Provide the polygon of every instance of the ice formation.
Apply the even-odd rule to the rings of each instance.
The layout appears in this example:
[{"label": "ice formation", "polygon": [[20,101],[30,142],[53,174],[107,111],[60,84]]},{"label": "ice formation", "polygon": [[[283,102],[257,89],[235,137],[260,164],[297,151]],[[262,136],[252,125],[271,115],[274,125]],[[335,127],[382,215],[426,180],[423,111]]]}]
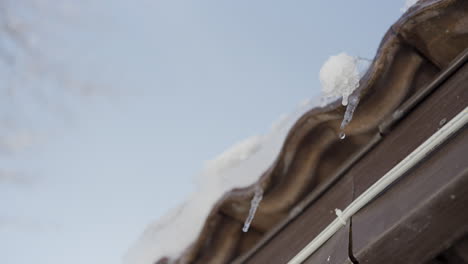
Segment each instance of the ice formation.
[{"label": "ice formation", "polygon": [[349,55],[345,53],[341,53],[335,56],[332,56],[325,62],[320,71],[320,75],[319,76],[323,92],[326,97],[342,97],[342,103],[345,107],[348,103],[348,98],[359,85],[360,75],[358,67],[358,58]]},{"label": "ice formation", "polygon": [[344,139],[346,136],[344,130],[347,125],[351,122],[355,109],[356,109],[360,99],[358,94],[354,95],[351,95],[349,99],[349,102],[346,109],[342,122],[340,126],[340,131],[341,129],[340,136],[339,134],[340,139]]},{"label": "ice formation", "polygon": [[250,225],[254,218],[256,210],[257,210],[260,203],[263,197],[263,190],[258,184],[255,189],[255,192],[253,197],[251,201],[251,205],[248,216],[245,222],[242,230],[244,231],[242,232],[247,232],[250,226]]},{"label": "ice formation", "polygon": [[400,10],[400,11],[404,13],[405,12],[412,6],[418,2],[418,0],[406,0],[405,4],[404,5]]},{"label": "ice formation", "polygon": [[[135,244],[128,251],[124,259],[125,264],[144,264],[151,263],[162,257],[176,259],[194,242],[202,228],[214,204],[227,192],[235,188],[241,188],[254,184],[266,169],[273,163],[279,152],[289,130],[296,120],[319,102],[309,100],[300,104],[296,111],[289,115],[283,115],[273,124],[269,133],[262,135],[251,137],[236,144],[217,157],[205,163],[204,168],[197,178],[198,189],[189,196],[184,206],[176,210],[177,214],[171,212],[169,216],[150,225]],[[359,85],[359,81],[369,64],[367,60],[341,53],[337,56],[333,56],[325,63],[320,72],[320,79],[325,97],[332,100],[342,96],[342,104],[348,106],[342,123],[342,130],[351,120],[355,109],[359,101],[359,97],[353,93]],[[251,201],[251,207],[243,228],[243,232],[247,232],[262,199],[264,191],[258,186]],[[174,240],[175,235],[178,239]]]},{"label": "ice formation", "polygon": [[351,122],[354,112],[359,102],[359,95],[356,90],[359,86],[359,81],[366,71],[370,64],[370,60],[358,57],[354,57],[345,53],[341,53],[335,56],[332,56],[325,62],[320,71],[320,81],[322,85],[322,91],[324,95],[323,101],[330,101],[330,99],[335,99],[342,96],[342,105],[347,106],[342,123],[340,127],[341,131],[339,135],[339,139],[344,139],[346,136],[343,129]]},{"label": "ice formation", "polygon": [[[309,100],[300,104],[292,114],[282,116],[271,126],[271,130],[263,135],[251,137],[236,144],[212,160],[206,162],[204,168],[197,178],[197,188],[188,198],[186,203],[178,209],[169,213],[169,215],[149,225],[140,237],[128,251],[124,259],[125,264],[146,264],[151,263],[163,257],[167,257],[173,260],[180,256],[195,240],[199,234],[214,204],[227,192],[235,188],[246,187],[255,183],[274,161],[279,153],[286,136],[295,121],[307,111],[317,105],[319,100]],[[243,230],[247,231],[263,196],[263,190],[257,186],[251,205],[249,215],[246,220]]]}]

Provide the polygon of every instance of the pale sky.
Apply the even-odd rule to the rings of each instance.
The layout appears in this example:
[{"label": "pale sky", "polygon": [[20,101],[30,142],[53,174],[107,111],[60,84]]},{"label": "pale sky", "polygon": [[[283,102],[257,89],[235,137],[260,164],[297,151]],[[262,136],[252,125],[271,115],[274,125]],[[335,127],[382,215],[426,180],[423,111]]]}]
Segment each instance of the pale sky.
[{"label": "pale sky", "polygon": [[28,45],[19,48],[17,42],[0,29],[0,89],[0,264],[84,264],[118,264],[122,256],[148,224],[182,201],[193,188],[193,179],[202,168],[204,161],[214,158],[226,148],[246,137],[265,132],[280,114],[292,112],[299,103],[320,93],[318,74],[321,66],[328,57],[344,51],[351,55],[372,58],[385,32],[400,15],[404,1],[341,1],[209,0],[191,1],[169,0],[81,0],[4,0],[7,21],[25,37]]}]

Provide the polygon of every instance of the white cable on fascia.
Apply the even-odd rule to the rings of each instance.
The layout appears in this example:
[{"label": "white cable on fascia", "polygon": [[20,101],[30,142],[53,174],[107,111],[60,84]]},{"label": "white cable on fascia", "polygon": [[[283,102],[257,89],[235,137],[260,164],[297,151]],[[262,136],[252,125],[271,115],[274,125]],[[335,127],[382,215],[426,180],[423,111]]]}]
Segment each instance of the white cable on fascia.
[{"label": "white cable on fascia", "polygon": [[330,224],[316,237],[307,245],[294,257],[287,264],[298,264],[303,262],[338,231],[343,225],[343,221],[346,221],[372,200],[406,172],[413,167],[436,148],[457,131],[461,129],[464,125],[468,123],[468,106],[435,133],[399,163],[389,171],[355,200]]}]

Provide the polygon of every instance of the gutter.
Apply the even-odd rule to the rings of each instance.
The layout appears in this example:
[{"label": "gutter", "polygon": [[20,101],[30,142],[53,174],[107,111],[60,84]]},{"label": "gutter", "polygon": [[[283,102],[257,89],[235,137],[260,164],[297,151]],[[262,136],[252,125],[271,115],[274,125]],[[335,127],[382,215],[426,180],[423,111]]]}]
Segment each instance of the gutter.
[{"label": "gutter", "polygon": [[356,213],[370,202],[392,184],[436,149],[454,134],[468,124],[468,107],[466,107],[443,127],[435,133],[417,148],[409,155],[394,167],[355,200],[342,212],[337,209],[337,218],[294,257],[287,264],[298,264],[303,262],[335,234],[341,227],[346,226],[346,222]]}]

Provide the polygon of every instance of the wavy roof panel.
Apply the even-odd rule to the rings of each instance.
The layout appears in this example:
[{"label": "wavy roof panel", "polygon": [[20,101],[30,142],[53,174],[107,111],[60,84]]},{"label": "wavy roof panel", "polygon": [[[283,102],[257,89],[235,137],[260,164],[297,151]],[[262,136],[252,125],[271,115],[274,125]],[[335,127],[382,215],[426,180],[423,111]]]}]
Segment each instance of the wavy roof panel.
[{"label": "wavy roof panel", "polygon": [[[254,248],[257,243],[269,236],[280,226],[285,224],[301,211],[310,192],[329,183],[331,177],[340,172],[340,168],[352,162],[354,156],[378,134],[387,132],[400,113],[394,111],[399,107],[420,92],[468,46],[468,0],[420,0],[405,13],[386,33],[370,67],[361,80],[359,88],[355,92],[361,99],[351,123],[345,128],[346,138],[342,141],[338,136],[345,109],[338,101],[323,107],[313,109],[303,114],[291,128],[275,161],[261,176],[258,183],[247,188],[235,189],[224,195],[211,210],[202,230],[197,239],[175,263],[226,263],[234,261]],[[242,232],[242,226],[248,214],[256,185],[260,185],[264,191],[263,199],[248,232]],[[169,262],[168,258],[162,258],[154,263],[164,263]]]}]

